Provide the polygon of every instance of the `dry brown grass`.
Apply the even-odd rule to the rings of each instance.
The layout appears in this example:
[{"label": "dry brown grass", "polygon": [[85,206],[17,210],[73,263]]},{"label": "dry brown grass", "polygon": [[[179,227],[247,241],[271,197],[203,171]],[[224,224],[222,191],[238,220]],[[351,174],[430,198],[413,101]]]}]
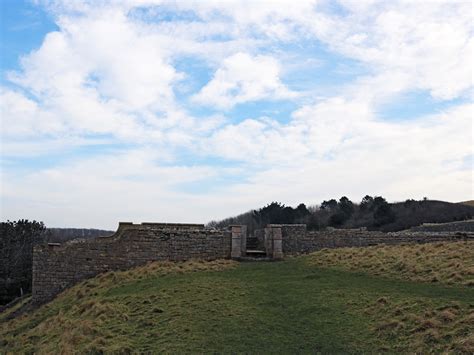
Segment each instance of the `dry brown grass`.
[{"label": "dry brown grass", "polygon": [[409,349],[413,353],[426,353],[429,348],[432,353],[453,353],[474,354],[474,312],[473,305],[461,307],[456,303],[436,308],[429,302],[421,299],[416,302],[406,301],[402,302],[384,298],[384,302],[377,301],[365,308],[365,313],[374,318],[374,325],[373,329],[379,337],[386,338],[397,337],[400,348]]},{"label": "dry brown grass", "polygon": [[309,260],[310,264],[322,267],[333,267],[347,270],[360,271],[375,275],[387,276],[394,278],[425,282],[437,282],[454,285],[462,285],[468,287],[474,287],[474,241],[462,241],[458,242],[448,242],[425,244],[417,244],[390,246],[383,245],[363,248],[351,248],[325,249],[311,254]]},{"label": "dry brown grass", "polygon": [[30,314],[24,314],[6,322],[0,322],[0,354],[4,354],[1,348],[7,345],[11,348],[20,349],[22,353],[54,354],[102,353],[106,350],[112,352],[131,353],[133,348],[127,343],[128,339],[117,343],[115,331],[109,324],[127,324],[132,315],[133,308],[137,306],[137,302],[148,302],[142,306],[156,313],[161,310],[152,307],[152,301],[144,296],[144,300],[133,299],[129,302],[123,303],[117,302],[105,296],[108,290],[118,286],[123,286],[141,280],[157,278],[167,275],[205,271],[217,271],[235,267],[239,263],[229,260],[201,261],[192,260],[184,262],[155,262],[126,271],[104,273],[92,279],[86,280],[63,292],[52,303],[44,305]]},{"label": "dry brown grass", "polygon": [[115,285],[125,283],[129,281],[143,280],[152,277],[159,277],[174,274],[181,274],[190,272],[209,271],[219,271],[234,267],[238,264],[236,261],[223,259],[219,260],[208,261],[202,260],[192,260],[181,262],[163,261],[155,262],[151,262],[143,266],[124,271],[118,271],[105,273],[91,279],[84,281],[60,294],[57,298],[63,298],[73,294],[79,299],[92,295],[100,289],[107,289]]},{"label": "dry brown grass", "polygon": [[322,353],[473,353],[474,305],[474,290],[464,287],[446,287],[434,284],[396,281],[360,274],[308,267],[305,256],[277,263],[246,263],[234,268],[238,264],[230,261],[172,263],[155,263],[129,271],[109,273],[86,281],[66,291],[52,302],[35,311],[0,325],[0,354],[7,353],[67,354],[78,353],[200,353],[310,353],[320,349]]},{"label": "dry brown grass", "polygon": [[[393,348],[380,349],[393,352],[403,352],[409,349],[413,353],[453,353],[474,354],[474,299],[469,303],[449,302],[443,305],[428,298],[402,300],[396,297],[382,296],[360,310],[373,321],[373,331],[384,340],[397,339],[397,345]],[[316,266],[360,272],[391,278],[427,283],[440,283],[448,285],[467,287],[474,287],[474,241],[463,241],[461,242],[448,242],[417,245],[380,246],[361,248],[326,249],[309,255],[309,263]]]}]

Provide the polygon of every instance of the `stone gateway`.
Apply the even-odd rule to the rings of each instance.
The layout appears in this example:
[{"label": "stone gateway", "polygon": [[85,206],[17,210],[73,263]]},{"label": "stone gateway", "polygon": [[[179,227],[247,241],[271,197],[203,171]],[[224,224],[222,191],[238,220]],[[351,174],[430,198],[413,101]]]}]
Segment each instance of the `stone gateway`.
[{"label": "stone gateway", "polygon": [[[52,243],[35,246],[33,253],[33,267],[32,298],[34,303],[43,303],[50,300],[63,290],[83,280],[108,271],[125,270],[151,262],[163,260],[180,261],[192,259],[209,260],[233,258],[239,260],[243,260],[252,255],[263,255],[266,260],[279,260],[285,256],[311,252],[325,248],[350,247],[360,247],[381,244],[422,243],[472,238],[474,233],[438,232],[407,232],[387,233],[356,230],[306,231],[306,225],[300,224],[286,225],[276,224],[268,225],[262,230],[256,230],[254,236],[247,236],[247,226],[230,226],[225,230],[210,229],[200,224],[138,223],[121,222],[116,233],[111,236],[85,240],[73,240],[63,244]],[[251,247],[261,249],[254,251]]]}]

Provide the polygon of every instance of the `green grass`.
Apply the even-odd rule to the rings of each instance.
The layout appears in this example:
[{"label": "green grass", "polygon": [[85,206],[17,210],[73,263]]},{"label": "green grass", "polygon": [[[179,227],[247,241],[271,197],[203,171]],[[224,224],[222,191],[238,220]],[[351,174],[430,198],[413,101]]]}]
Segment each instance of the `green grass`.
[{"label": "green grass", "polygon": [[272,263],[194,263],[154,265],[122,273],[111,273],[85,282],[67,291],[51,303],[30,314],[0,324],[0,353],[96,353],[100,352],[229,353],[323,353],[432,352],[469,352],[474,328],[474,288],[407,281],[311,265],[311,255]]},{"label": "green grass", "polygon": [[350,248],[324,249],[310,255],[310,263],[316,266],[337,268],[338,269],[363,271],[370,274],[384,276],[392,278],[423,282],[438,282],[450,285],[461,285],[474,288],[474,241],[460,241],[458,242],[444,242],[414,245],[412,244],[391,246],[381,245],[363,248]]}]

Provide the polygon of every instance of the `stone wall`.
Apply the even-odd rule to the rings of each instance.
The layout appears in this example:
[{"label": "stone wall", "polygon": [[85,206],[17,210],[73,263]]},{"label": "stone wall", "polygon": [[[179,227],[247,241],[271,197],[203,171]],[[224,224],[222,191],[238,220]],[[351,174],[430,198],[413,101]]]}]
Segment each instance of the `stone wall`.
[{"label": "stone wall", "polygon": [[288,225],[281,225],[283,242],[283,254],[291,254],[297,252],[301,249],[302,241],[304,241],[307,236],[306,224],[290,224]]},{"label": "stone wall", "polygon": [[230,226],[229,225],[231,237],[231,257],[235,259],[239,259],[245,256],[246,250],[247,229],[247,225],[234,225]]},{"label": "stone wall", "polygon": [[474,220],[473,219],[469,220],[455,222],[445,223],[425,223],[419,226],[410,228],[410,231],[437,232],[461,232],[459,231],[468,232],[474,232]]},{"label": "stone wall", "polygon": [[231,237],[230,232],[205,229],[203,225],[164,224],[144,223],[140,224],[120,223],[119,228],[113,236],[94,239],[73,241],[63,244],[49,243],[35,247],[33,255],[33,281],[32,294],[34,302],[41,303],[49,300],[66,288],[80,281],[104,272],[115,270],[123,270],[145,264],[152,261],[165,260],[177,261],[191,259],[203,259],[210,260],[230,257],[231,247]]},{"label": "stone wall", "polygon": [[[222,231],[207,229],[203,225],[193,224],[120,223],[117,231],[113,236],[84,240],[74,240],[64,244],[52,243],[35,246],[33,254],[33,302],[40,303],[50,300],[61,291],[80,281],[108,271],[123,270],[145,264],[152,261],[165,260],[178,261],[192,259],[203,259],[208,260],[245,257],[247,228],[243,226],[230,226],[229,231]],[[260,231],[256,231],[256,237],[264,246],[268,258],[279,259],[285,256],[311,252],[325,248],[352,247],[361,247],[382,244],[424,243],[474,238],[474,233],[438,232],[415,232],[407,231],[394,233],[372,232],[361,230],[345,230],[307,231],[305,224],[281,225],[273,224]]]},{"label": "stone wall", "polygon": [[264,229],[264,242],[266,255],[272,259],[277,260],[282,259],[284,255],[283,252],[283,235],[281,225],[268,224]]},{"label": "stone wall", "polygon": [[339,229],[323,231],[306,231],[306,225],[280,225],[282,230],[283,244],[283,255],[293,255],[301,253],[308,253],[326,248],[353,247],[363,247],[384,244],[391,245],[413,243],[426,243],[444,241],[450,241],[464,239],[474,239],[474,233],[446,232],[409,232],[405,231],[401,232],[387,233],[354,229]]}]

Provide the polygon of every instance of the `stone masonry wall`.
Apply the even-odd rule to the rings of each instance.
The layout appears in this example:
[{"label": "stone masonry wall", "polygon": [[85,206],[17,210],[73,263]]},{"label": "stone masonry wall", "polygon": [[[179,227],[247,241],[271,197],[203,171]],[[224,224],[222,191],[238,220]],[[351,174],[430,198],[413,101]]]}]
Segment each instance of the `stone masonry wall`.
[{"label": "stone masonry wall", "polygon": [[438,224],[430,223],[425,223],[419,226],[410,228],[410,231],[436,232],[458,232],[462,231],[467,232],[474,232],[474,219],[469,220],[455,222],[445,223],[436,223]]},{"label": "stone masonry wall", "polygon": [[[145,264],[152,261],[165,260],[178,261],[192,259],[201,259],[210,260],[245,256],[246,246],[246,226],[233,226],[227,231],[222,231],[207,229],[202,225],[190,224],[120,223],[119,228],[113,236],[84,240],[74,240],[64,244],[51,243],[35,246],[33,253],[33,281],[32,290],[33,302],[42,303],[51,299],[60,292],[80,281],[108,271],[123,270]],[[305,224],[281,225],[273,224],[260,231],[256,231],[257,238],[262,239],[268,258],[280,259],[285,256],[311,252],[325,248],[352,247],[359,247],[383,244],[423,243],[464,239],[474,239],[474,233],[464,232],[418,232],[406,231],[394,233],[372,232],[361,230],[343,230],[307,231]]]},{"label": "stone masonry wall", "polygon": [[165,260],[177,261],[191,259],[201,259],[210,260],[224,258],[230,258],[231,244],[231,237],[229,232],[205,229],[203,225],[187,225],[142,223],[144,224],[121,223],[118,230],[113,236],[94,239],[73,241],[61,245],[57,244],[46,244],[35,247],[33,255],[33,302],[40,303],[47,301],[66,288],[80,281],[108,271],[129,269],[152,261]]},{"label": "stone masonry wall", "polygon": [[306,231],[306,225],[281,225],[283,238],[283,255],[293,255],[301,253],[308,253],[325,248],[354,247],[362,247],[383,244],[391,245],[413,243],[425,243],[466,239],[474,239],[474,233],[444,232],[409,232],[405,231],[401,232],[387,233],[354,229],[339,229],[323,231]]},{"label": "stone masonry wall", "polygon": [[306,224],[290,224],[288,225],[281,225],[283,242],[283,254],[291,254],[297,252],[301,249],[302,241],[304,241],[307,236]]}]

